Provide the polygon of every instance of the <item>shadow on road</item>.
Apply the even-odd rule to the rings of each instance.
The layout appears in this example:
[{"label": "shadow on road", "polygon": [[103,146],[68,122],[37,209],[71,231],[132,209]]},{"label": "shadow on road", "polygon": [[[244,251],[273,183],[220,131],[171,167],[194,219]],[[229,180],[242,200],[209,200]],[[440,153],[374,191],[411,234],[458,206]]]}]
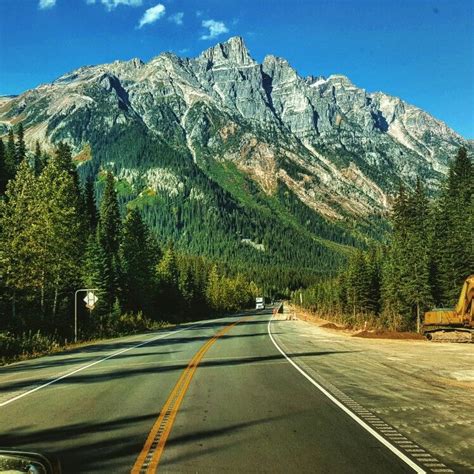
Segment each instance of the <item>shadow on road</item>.
[{"label": "shadow on road", "polygon": [[[0,448],[12,448],[50,454],[58,458],[65,473],[105,472],[128,472],[142,448],[147,435],[159,413],[150,413],[134,417],[124,417],[104,422],[75,423],[68,425],[43,429],[39,429],[35,426],[23,426],[13,431],[0,435]],[[257,425],[272,422],[276,420],[285,418],[285,416],[274,416],[230,425],[216,429],[198,431],[194,433],[169,439],[168,446],[191,443],[201,440],[222,436]],[[183,456],[173,458],[173,462],[180,460]],[[193,457],[189,453],[185,458]]]},{"label": "shadow on road", "polygon": [[[261,425],[274,422],[280,420],[285,419],[288,415],[282,415],[257,419],[251,421],[231,424],[226,426],[215,429],[197,431],[192,433],[179,436],[173,436],[168,439],[167,443],[167,447],[191,445],[192,449],[199,441],[204,442],[207,440],[232,435],[239,431],[243,431],[246,429],[256,425]],[[194,449],[183,454],[162,459],[161,466],[175,466],[179,463],[185,463],[197,457],[217,451],[221,451],[228,446],[235,446],[235,437],[232,444],[214,443],[212,447],[210,446],[204,448],[201,443],[198,449]],[[246,437],[242,437],[240,443],[248,447],[248,443],[250,442],[250,438]]]},{"label": "shadow on road", "polygon": [[[101,472],[101,467],[111,463],[123,468],[113,472],[125,472],[123,469],[124,459],[131,459],[129,468],[133,464],[134,456],[140,452],[149,429],[157,416],[156,412],[138,417],[121,418],[110,421],[98,423],[78,423],[45,429],[39,429],[35,426],[24,426],[14,431],[0,435],[0,447],[5,448],[14,448],[24,450],[30,450],[54,455],[60,460],[63,472],[68,473],[83,473],[92,471]],[[130,428],[142,426],[142,436],[131,436]]]},{"label": "shadow on road", "polygon": [[[100,360],[105,356],[110,355],[123,349],[132,348],[141,342],[136,340],[134,343],[119,343],[111,345],[107,347],[107,354],[100,354],[104,349],[100,351],[92,350],[88,348],[82,351],[77,350],[65,353],[52,355],[34,360],[26,361],[22,364],[17,364],[0,368],[0,393],[2,382],[1,377],[4,375],[10,375],[23,372],[33,372],[37,370],[51,368],[60,366],[65,369],[64,372],[77,366],[76,368]],[[180,333],[179,337],[169,337],[149,342],[145,344],[135,352],[131,351],[111,357],[110,360],[128,359],[134,357],[140,357],[148,355],[167,355],[182,351],[166,350],[150,352],[142,352],[144,348],[149,350],[156,347],[163,348],[174,345],[208,341],[214,334],[198,336],[193,336],[191,332]],[[252,337],[259,336],[267,336],[266,332],[251,334],[227,334],[220,336],[221,340],[236,338]],[[77,357],[70,357],[73,355],[77,355]]]},{"label": "shadow on road", "polygon": [[[132,377],[154,374],[173,372],[181,372],[188,366],[188,362],[170,364],[157,359],[156,363],[146,362],[145,365],[139,363],[128,367],[120,368],[114,365],[113,370],[104,370],[108,367],[97,366],[103,370],[99,373],[95,372],[91,369],[87,371],[73,375],[58,381],[54,385],[88,384],[101,383],[118,379]],[[198,370],[207,368],[222,367],[228,367],[272,361],[282,361],[286,360],[282,354],[278,353],[268,355],[239,358],[213,359],[203,359],[199,365]],[[35,380],[29,379],[2,383],[0,387],[0,393],[5,392],[14,392],[18,390],[27,389],[45,383],[51,379],[43,379],[39,378]],[[349,351],[321,351],[290,353],[286,355],[291,358],[305,357],[306,358],[326,356],[349,353],[360,352],[351,350]],[[229,336],[227,337],[248,337],[261,335],[259,334],[252,334]],[[158,344],[162,341],[155,341]]]},{"label": "shadow on road", "polygon": [[[169,342],[176,343],[183,343],[209,339],[213,334],[196,337],[186,337],[194,330],[217,329],[227,326],[237,317],[249,315],[245,312],[235,314],[222,320],[213,320],[191,327],[187,327],[197,323],[193,322],[156,332],[151,332],[142,334],[143,337],[132,340],[117,340],[116,342],[109,340],[62,351],[36,359],[32,359],[0,367],[0,384],[2,375],[8,375],[25,371],[29,371],[59,366],[65,367],[79,363],[86,364],[102,358],[105,351],[108,355],[124,349],[132,348],[156,335],[176,332],[182,329],[187,328],[188,329],[177,338],[170,337],[145,344],[148,348],[157,344],[165,345]],[[268,323],[264,320],[247,320],[239,323],[240,326],[249,325],[262,325]],[[114,359],[130,357],[130,353],[113,357]],[[134,335],[135,338],[141,335]],[[92,356],[84,357],[89,354]]]}]

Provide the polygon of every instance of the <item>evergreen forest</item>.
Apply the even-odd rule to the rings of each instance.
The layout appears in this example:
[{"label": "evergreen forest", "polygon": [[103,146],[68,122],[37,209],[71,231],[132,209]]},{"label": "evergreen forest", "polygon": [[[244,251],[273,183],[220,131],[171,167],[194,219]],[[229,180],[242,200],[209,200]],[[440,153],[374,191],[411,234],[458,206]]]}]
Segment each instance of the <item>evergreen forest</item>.
[{"label": "evergreen forest", "polygon": [[[73,339],[73,320],[76,289],[94,289],[99,300],[93,310],[88,310],[82,300],[86,292],[79,293],[79,339],[109,337],[154,328],[163,324],[202,319],[251,306],[261,291],[255,283],[237,269],[205,257],[177,251],[172,238],[164,239],[151,231],[138,206],[121,204],[118,191],[120,184],[110,171],[104,172],[100,184],[91,179],[81,181],[68,144],[60,143],[52,155],[42,152],[38,144],[33,151],[27,150],[24,141],[23,129],[20,123],[15,134],[10,130],[6,145],[0,140],[0,351],[4,361],[25,353],[42,353]],[[100,202],[95,200],[100,186]]]},{"label": "evergreen forest", "polygon": [[293,301],[320,315],[354,327],[367,326],[368,321],[374,327],[411,330],[419,329],[424,312],[435,307],[451,308],[456,305],[464,280],[474,272],[474,166],[465,149],[461,147],[452,162],[446,179],[435,198],[429,199],[423,182],[419,179],[413,191],[400,186],[390,217],[391,229],[387,242],[371,246],[366,250],[357,250],[350,258],[346,269],[333,278],[326,278],[309,287],[293,293]]}]

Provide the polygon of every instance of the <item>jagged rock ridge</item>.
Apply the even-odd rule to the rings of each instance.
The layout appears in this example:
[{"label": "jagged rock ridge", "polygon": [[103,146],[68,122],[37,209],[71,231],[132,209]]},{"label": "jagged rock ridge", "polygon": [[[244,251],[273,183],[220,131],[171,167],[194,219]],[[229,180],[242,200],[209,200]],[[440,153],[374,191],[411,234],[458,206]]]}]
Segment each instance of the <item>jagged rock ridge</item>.
[{"label": "jagged rock ridge", "polygon": [[[137,59],[81,68],[64,75],[52,83],[43,85],[12,98],[3,98],[0,102],[0,132],[20,121],[25,125],[27,141],[38,140],[47,146],[62,140],[69,142],[78,153],[89,142],[92,147],[105,136],[120,136],[121,131],[127,129],[154,136],[179,150],[185,150],[200,167],[210,160],[229,160],[249,176],[268,194],[275,192],[279,183],[284,183],[306,204],[326,217],[339,218],[347,214],[364,215],[386,209],[400,179],[412,185],[418,175],[434,187],[446,172],[448,163],[460,145],[472,150],[472,144],[445,125],[420,109],[381,92],[369,93],[357,87],[345,75],[301,78],[286,60],[270,55],[260,64],[253,60],[241,37],[234,37],[207,50],[195,58],[182,58],[166,52],[147,63]],[[125,158],[117,172],[128,180],[164,175],[158,170],[139,170],[127,166]],[[111,164],[101,157],[103,167]]]}]

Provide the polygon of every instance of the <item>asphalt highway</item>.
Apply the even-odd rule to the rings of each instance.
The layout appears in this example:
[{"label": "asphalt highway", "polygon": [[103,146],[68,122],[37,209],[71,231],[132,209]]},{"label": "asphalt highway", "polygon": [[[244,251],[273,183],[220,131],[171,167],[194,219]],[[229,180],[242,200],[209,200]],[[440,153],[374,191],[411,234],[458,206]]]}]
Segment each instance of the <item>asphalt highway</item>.
[{"label": "asphalt highway", "polygon": [[65,473],[180,472],[373,473],[423,472],[413,460],[385,438],[382,432],[366,426],[362,420],[298,369],[298,358],[315,362],[328,351],[309,350],[302,354],[286,354],[278,345],[279,332],[286,330],[284,324],[270,323],[271,309],[185,325],[169,330],[119,339],[0,368],[0,446],[53,454],[59,459]]}]

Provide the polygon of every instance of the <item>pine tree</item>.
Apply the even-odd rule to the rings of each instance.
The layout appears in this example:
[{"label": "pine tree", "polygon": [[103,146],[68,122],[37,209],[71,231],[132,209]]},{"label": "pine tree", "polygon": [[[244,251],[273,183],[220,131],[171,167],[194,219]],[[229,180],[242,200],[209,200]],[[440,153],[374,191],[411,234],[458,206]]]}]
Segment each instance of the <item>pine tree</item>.
[{"label": "pine tree", "polygon": [[85,287],[97,289],[98,302],[95,310],[95,314],[100,315],[106,314],[111,311],[111,307],[113,302],[109,296],[110,289],[116,289],[116,284],[115,275],[109,259],[105,251],[99,243],[96,235],[91,234],[88,240],[84,256],[82,269],[83,271],[83,282]]},{"label": "pine tree", "polygon": [[153,259],[149,243],[149,232],[140,215],[137,208],[129,210],[123,225],[123,235],[121,245],[121,260],[123,272],[123,291],[124,307],[126,310],[135,312],[142,311],[146,314],[150,312],[152,297],[153,265]]},{"label": "pine tree", "polygon": [[221,284],[221,280],[218,272],[217,265],[213,265],[213,266],[209,274],[208,279],[206,290],[206,298],[211,309],[218,311],[221,309],[221,303],[222,299],[221,297],[222,291]]},{"label": "pine tree", "polygon": [[163,257],[157,267],[157,273],[161,281],[176,288],[178,287],[179,273],[176,256],[173,244],[170,244],[164,253]]},{"label": "pine tree", "polygon": [[431,264],[430,253],[428,243],[430,239],[429,231],[430,227],[429,222],[429,205],[425,190],[418,178],[415,190],[408,199],[409,219],[407,224],[408,232],[408,237],[405,243],[406,261],[411,269],[407,279],[403,283],[403,292],[407,303],[413,307],[413,315],[417,322],[417,327],[419,331],[421,318],[421,314],[432,305],[433,301],[431,290]]},{"label": "pine tree", "polygon": [[474,167],[464,148],[460,148],[456,157],[450,168],[446,186],[438,203],[435,215],[435,238],[433,242],[433,250],[437,275],[437,285],[441,294],[437,298],[444,306],[453,306],[457,299],[461,285],[466,277],[474,272],[474,250],[472,229],[469,225],[469,216],[472,212],[472,196],[474,192]]},{"label": "pine tree", "polygon": [[182,305],[181,296],[179,290],[179,271],[177,263],[177,259],[173,245],[171,243],[165,251],[161,260],[156,268],[156,274],[159,291],[158,303],[160,308],[165,315],[170,314],[176,315],[182,310]]},{"label": "pine tree", "polygon": [[447,216],[442,210],[442,204],[443,196],[433,202],[431,207],[430,228],[431,241],[429,243],[431,258],[430,278],[434,304],[439,307],[445,306],[444,297],[444,291],[443,282],[441,276],[441,259],[445,249],[445,244],[448,240],[449,226]]},{"label": "pine tree", "polygon": [[84,192],[85,196],[84,198],[87,224],[90,232],[94,233],[97,227],[98,221],[98,212],[96,204],[94,189],[94,180],[90,175],[86,181]]},{"label": "pine tree", "polygon": [[26,158],[26,147],[24,139],[24,131],[23,124],[20,122],[17,129],[17,136],[16,149],[15,153],[17,166]]},{"label": "pine tree", "polygon": [[121,228],[121,220],[119,206],[115,186],[114,175],[109,171],[106,176],[106,181],[105,188],[100,205],[100,213],[98,231],[99,229],[99,241],[109,257],[112,259],[118,256],[120,242]]},{"label": "pine tree", "polygon": [[5,146],[2,139],[0,137],[0,195],[3,195],[6,189],[7,177],[7,172],[5,158],[5,152],[6,154]]},{"label": "pine tree", "polygon": [[350,262],[346,281],[348,288],[349,305],[354,316],[359,312],[367,312],[371,309],[370,305],[371,289],[371,275],[364,255],[362,251],[358,251]]},{"label": "pine tree", "polygon": [[380,312],[381,294],[381,258],[379,249],[373,248],[368,252],[367,259],[367,268],[369,276],[368,279],[369,283],[368,290],[367,310],[371,313],[377,314]]},{"label": "pine tree", "polygon": [[79,211],[80,207],[80,196],[78,196],[74,177],[64,168],[59,160],[51,158],[38,179],[38,188],[37,197],[39,209],[38,215],[37,242],[40,249],[40,260],[44,270],[44,283],[47,291],[52,292],[52,313],[55,318],[60,302],[60,295],[67,289],[72,289],[78,285],[79,275],[79,268],[84,248],[82,217]]},{"label": "pine tree", "polygon": [[181,306],[186,310],[192,310],[193,304],[197,303],[196,298],[196,292],[197,290],[195,281],[190,262],[182,258],[179,267],[179,271],[178,286],[179,290],[182,300],[183,304]]},{"label": "pine tree", "polygon": [[33,158],[33,168],[36,176],[39,176],[42,171],[44,167],[43,157],[42,154],[39,142],[37,141],[36,140],[35,151]]},{"label": "pine tree", "polygon": [[406,190],[403,184],[404,183],[400,183],[399,190],[394,203],[391,219],[393,224],[394,232],[400,236],[404,236],[406,232],[406,226],[408,211],[408,198]]},{"label": "pine tree", "polygon": [[106,184],[100,205],[99,220],[97,228],[98,243],[101,245],[107,257],[107,284],[105,298],[106,306],[111,313],[120,293],[121,281],[121,269],[119,251],[121,232],[121,221],[118,201],[115,189],[115,182],[112,173],[108,172],[106,179]]},{"label": "pine tree", "polygon": [[63,170],[69,173],[75,181],[76,172],[76,168],[72,160],[72,154],[70,146],[63,142],[60,142],[57,146],[54,157],[56,161],[56,165]]},{"label": "pine tree", "polygon": [[409,255],[406,249],[406,243],[408,239],[408,225],[409,217],[408,196],[403,186],[400,186],[399,192],[395,200],[392,212],[391,219],[393,226],[393,232],[385,255],[385,259],[382,268],[382,286],[381,290],[383,303],[383,310],[386,315],[403,315],[408,321],[411,316],[411,309],[406,300],[404,290],[410,278],[411,272],[411,268],[409,260]]},{"label": "pine tree", "polygon": [[37,188],[32,170],[24,160],[20,166],[15,179],[8,183],[4,200],[0,200],[0,274],[10,290],[10,295],[12,314],[12,320],[16,320],[16,305],[19,292],[39,288],[42,277],[42,269],[38,261],[38,249],[36,232],[37,228],[38,205],[36,192]]},{"label": "pine tree", "polygon": [[451,217],[451,222],[453,231],[450,251],[451,255],[451,268],[456,269],[452,276],[452,281],[451,292],[449,286],[446,289],[448,295],[456,302],[459,290],[466,277],[474,272],[474,237],[473,228],[468,225],[469,221],[469,215],[474,212],[472,205],[472,197],[474,194],[474,164],[467,154],[466,149],[462,147],[459,151],[455,160],[450,174],[448,180],[448,189],[452,192]]},{"label": "pine tree", "polygon": [[[75,285],[77,281],[79,259],[82,249],[82,236],[79,225],[80,219],[74,183],[70,175],[59,168],[54,160],[50,162],[38,179],[25,158],[20,164],[15,178],[7,185],[6,198],[2,204],[1,221],[2,256],[0,265],[4,267],[1,271],[12,291],[13,312],[15,312],[15,301],[20,291],[24,301],[37,300],[41,311],[36,313],[45,317],[47,303],[54,319],[57,314],[62,300]],[[50,320],[44,324],[53,324]]]},{"label": "pine tree", "polygon": [[14,136],[13,130],[14,129],[10,128],[8,133],[8,137],[7,142],[5,153],[5,165],[6,175],[7,181],[13,179],[16,173],[17,168],[16,151]]}]

